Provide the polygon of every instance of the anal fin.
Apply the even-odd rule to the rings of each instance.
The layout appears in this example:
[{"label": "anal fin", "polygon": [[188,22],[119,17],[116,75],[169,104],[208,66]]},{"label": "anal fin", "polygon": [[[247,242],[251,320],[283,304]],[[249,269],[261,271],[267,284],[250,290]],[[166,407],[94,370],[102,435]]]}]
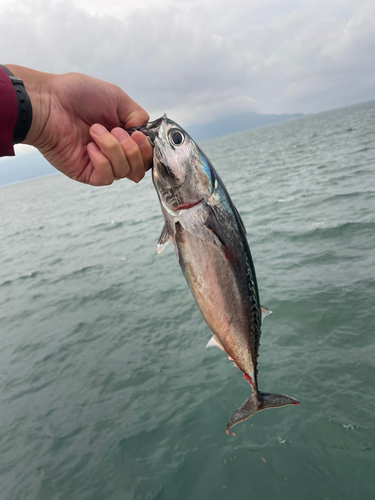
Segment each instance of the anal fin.
[{"label": "anal fin", "polygon": [[221,349],[221,350],[225,352],[224,348],[222,346],[214,336],[212,336],[208,343],[207,342],[206,348],[217,347]]}]

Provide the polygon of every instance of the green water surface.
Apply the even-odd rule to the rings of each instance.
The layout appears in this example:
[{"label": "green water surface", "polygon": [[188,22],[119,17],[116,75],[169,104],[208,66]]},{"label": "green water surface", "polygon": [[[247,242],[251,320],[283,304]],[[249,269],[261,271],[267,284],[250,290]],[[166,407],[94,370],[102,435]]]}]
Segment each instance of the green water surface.
[{"label": "green water surface", "polygon": [[0,471],[0,500],[216,500],[223,499],[332,500],[375,499],[375,349],[374,326],[375,280],[375,103],[368,103],[204,142],[202,147],[219,172],[244,220],[255,264],[262,303],[274,312],[264,321],[260,352],[260,390],[288,394],[300,400],[302,405],[262,412],[234,428],[235,436],[224,434],[229,415],[250,395],[249,386],[220,350],[204,349],[210,334],[191,296],[170,245],[158,256],[155,247],[164,222],[149,175],[138,186],[122,180],[107,188],[92,188],[73,182],[59,175],[0,188]]}]

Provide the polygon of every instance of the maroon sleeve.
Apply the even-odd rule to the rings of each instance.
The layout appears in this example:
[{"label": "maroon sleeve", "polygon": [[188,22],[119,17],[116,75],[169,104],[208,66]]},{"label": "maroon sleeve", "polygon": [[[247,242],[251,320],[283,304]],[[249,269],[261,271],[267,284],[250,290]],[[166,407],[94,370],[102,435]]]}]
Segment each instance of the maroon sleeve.
[{"label": "maroon sleeve", "polygon": [[16,124],[18,109],[16,94],[12,83],[8,75],[3,68],[0,67],[0,156],[14,156],[13,142],[13,132]]}]

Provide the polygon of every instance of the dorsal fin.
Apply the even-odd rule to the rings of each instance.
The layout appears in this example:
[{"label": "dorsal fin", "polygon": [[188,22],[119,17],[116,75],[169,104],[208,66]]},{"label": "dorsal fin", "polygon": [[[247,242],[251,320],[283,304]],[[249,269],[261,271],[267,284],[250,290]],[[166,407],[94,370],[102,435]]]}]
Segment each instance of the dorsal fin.
[{"label": "dorsal fin", "polygon": [[261,310],[262,320],[263,321],[265,317],[266,317],[273,312],[269,309],[263,306],[261,306]]}]

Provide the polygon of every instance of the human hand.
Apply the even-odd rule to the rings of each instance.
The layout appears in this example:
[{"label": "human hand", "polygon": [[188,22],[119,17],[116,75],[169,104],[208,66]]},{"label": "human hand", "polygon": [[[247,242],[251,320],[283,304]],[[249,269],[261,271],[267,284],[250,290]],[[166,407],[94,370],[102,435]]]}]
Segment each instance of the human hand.
[{"label": "human hand", "polygon": [[23,80],[33,106],[33,118],[31,126],[24,143],[35,146],[54,167],[72,179],[96,186],[111,184],[114,180],[126,177],[136,182],[140,181],[152,164],[152,148],[143,133],[136,131],[131,136],[123,129],[145,124],[150,118],[145,111],[117,86],[77,73],[58,75],[49,74],[14,65],[6,65],[15,76]]}]

